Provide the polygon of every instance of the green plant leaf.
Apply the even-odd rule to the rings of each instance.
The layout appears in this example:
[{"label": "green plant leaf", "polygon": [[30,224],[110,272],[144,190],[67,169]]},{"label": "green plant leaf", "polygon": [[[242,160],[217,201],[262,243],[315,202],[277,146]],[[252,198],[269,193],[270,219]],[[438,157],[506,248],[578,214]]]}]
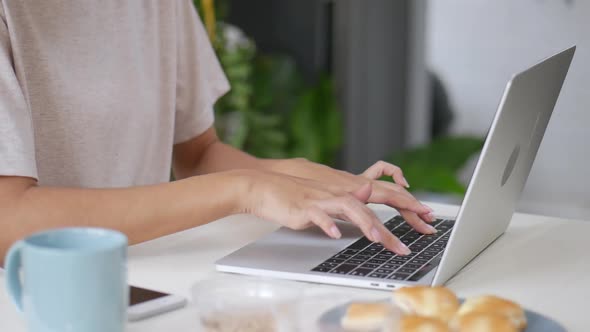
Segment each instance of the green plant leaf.
[{"label": "green plant leaf", "polygon": [[405,177],[410,182],[412,191],[428,191],[440,193],[451,193],[464,194],[466,188],[461,184],[457,178],[457,174],[471,156],[481,150],[483,146],[483,139],[476,137],[463,136],[459,137],[445,137],[436,139],[429,144],[417,147],[413,149],[403,151],[395,154],[387,160],[402,168]]},{"label": "green plant leaf", "polygon": [[298,71],[294,60],[290,57],[282,55],[261,55],[256,58],[254,67],[253,84],[254,95],[253,102],[253,107],[266,113],[281,114],[287,114],[293,107],[297,98],[300,93],[302,80]]}]

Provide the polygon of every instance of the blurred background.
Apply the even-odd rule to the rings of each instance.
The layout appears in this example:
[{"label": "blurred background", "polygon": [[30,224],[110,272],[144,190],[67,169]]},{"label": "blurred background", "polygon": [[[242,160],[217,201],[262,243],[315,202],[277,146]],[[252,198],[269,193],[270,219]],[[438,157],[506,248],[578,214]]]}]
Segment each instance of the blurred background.
[{"label": "blurred background", "polygon": [[578,45],[577,52],[519,205],[518,211],[581,219],[587,219],[590,212],[590,182],[586,173],[590,152],[587,147],[590,99],[590,65],[584,61],[590,41],[589,28],[590,3],[577,0],[306,0],[194,0],[233,89],[216,104],[216,125],[223,140],[260,157],[301,157],[357,173],[381,158],[402,167],[414,193],[422,199],[460,204],[506,83],[514,72],[524,69],[545,57],[574,44]]}]

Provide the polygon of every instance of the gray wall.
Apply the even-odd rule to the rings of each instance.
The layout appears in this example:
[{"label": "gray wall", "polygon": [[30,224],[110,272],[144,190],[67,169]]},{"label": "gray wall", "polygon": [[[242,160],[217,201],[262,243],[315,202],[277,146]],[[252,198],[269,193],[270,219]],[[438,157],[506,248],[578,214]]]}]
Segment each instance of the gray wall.
[{"label": "gray wall", "polygon": [[428,83],[424,58],[426,1],[422,0],[393,1],[389,0],[338,0],[334,2],[333,72],[335,79],[338,99],[345,118],[345,142],[342,153],[342,167],[354,173],[361,172],[377,160],[385,158],[409,145],[424,143],[428,139],[429,117],[427,110]]},{"label": "gray wall", "polygon": [[574,44],[578,44],[578,49],[524,192],[519,209],[524,211],[583,219],[590,219],[590,177],[587,170],[590,163],[590,64],[590,2],[585,1],[529,0],[430,0],[428,4],[427,21],[428,64],[439,74],[450,90],[451,101],[458,112],[453,132],[484,135],[489,126],[505,85],[511,74],[522,69],[546,56]]}]

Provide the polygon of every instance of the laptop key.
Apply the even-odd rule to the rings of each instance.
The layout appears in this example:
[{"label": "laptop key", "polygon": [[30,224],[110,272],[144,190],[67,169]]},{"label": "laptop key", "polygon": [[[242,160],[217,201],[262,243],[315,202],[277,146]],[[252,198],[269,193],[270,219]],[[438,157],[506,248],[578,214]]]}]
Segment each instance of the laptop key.
[{"label": "laptop key", "polygon": [[359,259],[353,258],[346,261],[347,264],[352,264],[359,265],[363,264],[366,260]]},{"label": "laptop key", "polygon": [[418,258],[419,256],[415,258],[412,261],[412,263],[422,265],[426,264],[429,260],[429,259]]},{"label": "laptop key", "polygon": [[396,272],[403,273],[411,274],[417,271],[415,270],[417,269],[412,269],[403,267],[403,268],[398,269],[398,271]]},{"label": "laptop key", "polygon": [[386,262],[386,260],[374,259],[372,259],[367,262],[369,263],[378,264],[380,265]]},{"label": "laptop key", "polygon": [[378,251],[368,248],[365,249],[356,255],[361,255],[370,256],[370,257],[374,256],[377,252]]},{"label": "laptop key", "polygon": [[370,254],[364,254],[360,253],[362,254],[358,254],[352,257],[354,259],[359,259],[365,261],[369,260],[369,259],[374,256]]},{"label": "laptop key", "polygon": [[361,265],[360,268],[364,268],[375,269],[377,268],[382,264],[367,263],[365,263]]},{"label": "laptop key", "polygon": [[399,227],[390,232],[399,238],[405,235],[408,231],[406,230],[399,229]]},{"label": "laptop key", "polygon": [[427,246],[431,244],[435,239],[433,238],[422,238],[420,239],[413,244]]},{"label": "laptop key", "polygon": [[398,228],[394,230],[392,232],[393,236],[394,235],[399,238],[400,238],[408,232],[404,230],[401,230]]},{"label": "laptop key", "polygon": [[418,257],[422,259],[430,260],[431,259],[435,256],[436,256],[436,253],[426,252],[422,252]]},{"label": "laptop key", "polygon": [[332,257],[335,259],[343,259],[345,260],[353,256],[351,255],[341,254],[337,254]]},{"label": "laptop key", "polygon": [[405,223],[401,224],[398,228],[398,229],[403,230],[406,232],[410,231],[411,229],[412,231],[412,227],[407,224],[408,223]]},{"label": "laptop key", "polygon": [[396,228],[404,222],[404,220],[402,219],[396,219],[394,218],[389,221],[385,223],[384,222],[385,227],[391,231],[392,230]]},{"label": "laptop key", "polygon": [[363,237],[346,248],[349,249],[354,249],[359,250],[363,249],[372,243],[372,242],[365,237]]},{"label": "laptop key", "polygon": [[382,250],[384,248],[382,244],[378,243],[374,243],[369,247],[374,248],[376,248]]},{"label": "laptop key", "polygon": [[381,268],[374,271],[377,273],[389,274],[391,273],[395,270],[391,269],[389,269]]},{"label": "laptop key", "polygon": [[377,273],[375,272],[370,274],[369,273],[368,277],[377,278],[384,278],[388,276],[388,274],[381,273]]},{"label": "laptop key", "polygon": [[388,277],[388,279],[395,280],[406,280],[410,275],[411,274],[397,272]]},{"label": "laptop key", "polygon": [[404,264],[404,268],[416,270],[422,267],[422,265],[420,264],[414,264],[412,260],[411,262],[406,264],[405,266]]},{"label": "laptop key", "polygon": [[392,258],[391,261],[404,262],[410,259],[410,257],[406,256],[396,256]]},{"label": "laptop key", "polygon": [[400,264],[394,264],[386,263],[388,264],[383,264],[381,267],[385,269],[390,269],[394,270],[400,267],[402,265]]},{"label": "laptop key", "polygon": [[413,230],[404,235],[403,238],[413,239],[414,240],[418,239],[421,235]]},{"label": "laptop key", "polygon": [[374,257],[376,259],[378,259],[387,260],[391,258],[391,257],[392,256],[383,254],[379,254]]},{"label": "laptop key", "polygon": [[442,249],[431,248],[429,247],[428,249],[423,252],[425,253],[432,254],[434,256],[442,251]]},{"label": "laptop key", "polygon": [[360,276],[365,276],[369,274],[374,270],[372,269],[357,268],[349,273],[349,275]]},{"label": "laptop key", "polygon": [[327,260],[324,262],[331,263],[335,263],[339,264],[345,261],[343,260],[345,259],[339,259],[331,258]]},{"label": "laptop key", "polygon": [[379,253],[382,249],[374,248],[375,247],[370,247],[366,249],[361,253],[371,254],[375,254]]},{"label": "laptop key", "polygon": [[407,246],[408,246],[415,240],[407,238],[403,237],[405,238],[400,239],[402,242],[403,243]]},{"label": "laptop key", "polygon": [[412,228],[411,230],[405,233],[400,239],[403,238],[407,238],[413,240],[417,239],[419,236],[419,234],[418,233],[414,234],[414,230]]},{"label": "laptop key", "polygon": [[349,264],[343,264],[339,266],[330,271],[330,273],[339,274],[346,274],[351,271],[357,267],[357,265]]},{"label": "laptop key", "polygon": [[311,270],[313,271],[318,272],[328,272],[332,269],[330,267],[326,267],[318,266]]},{"label": "laptop key", "polygon": [[419,252],[423,250],[424,248],[425,250],[425,246],[416,244],[413,244],[409,246],[409,249],[415,252]]}]

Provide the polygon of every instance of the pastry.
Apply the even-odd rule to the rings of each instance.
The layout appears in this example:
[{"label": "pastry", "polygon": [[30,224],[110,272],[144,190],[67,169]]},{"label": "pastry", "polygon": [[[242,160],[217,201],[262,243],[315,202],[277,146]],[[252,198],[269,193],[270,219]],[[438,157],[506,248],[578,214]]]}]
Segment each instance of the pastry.
[{"label": "pastry", "polygon": [[403,317],[399,323],[399,328],[396,330],[399,332],[449,332],[451,331],[445,322],[435,318],[419,316],[417,315],[410,315]]},{"label": "pastry", "polygon": [[382,328],[388,321],[395,319],[397,320],[401,314],[400,312],[395,310],[389,303],[381,303],[357,302],[349,305],[341,323],[342,327],[348,330],[359,330],[364,331],[378,329]]},{"label": "pastry", "polygon": [[502,315],[509,319],[510,322],[519,330],[525,330],[527,323],[525,314],[521,306],[514,302],[495,296],[480,296],[467,299],[462,305],[457,313],[457,316],[462,316],[472,312],[485,313],[494,313]]},{"label": "pastry", "polygon": [[453,331],[462,332],[518,332],[518,330],[507,317],[497,313],[477,312],[471,312],[465,314],[456,316],[452,321],[451,326]]},{"label": "pastry", "polygon": [[393,303],[397,305],[405,314],[412,314],[440,319],[444,322],[449,322],[459,308],[459,301],[453,292],[447,288],[443,287],[435,287],[418,286],[414,287],[408,287],[402,288],[394,292],[392,297]]}]

